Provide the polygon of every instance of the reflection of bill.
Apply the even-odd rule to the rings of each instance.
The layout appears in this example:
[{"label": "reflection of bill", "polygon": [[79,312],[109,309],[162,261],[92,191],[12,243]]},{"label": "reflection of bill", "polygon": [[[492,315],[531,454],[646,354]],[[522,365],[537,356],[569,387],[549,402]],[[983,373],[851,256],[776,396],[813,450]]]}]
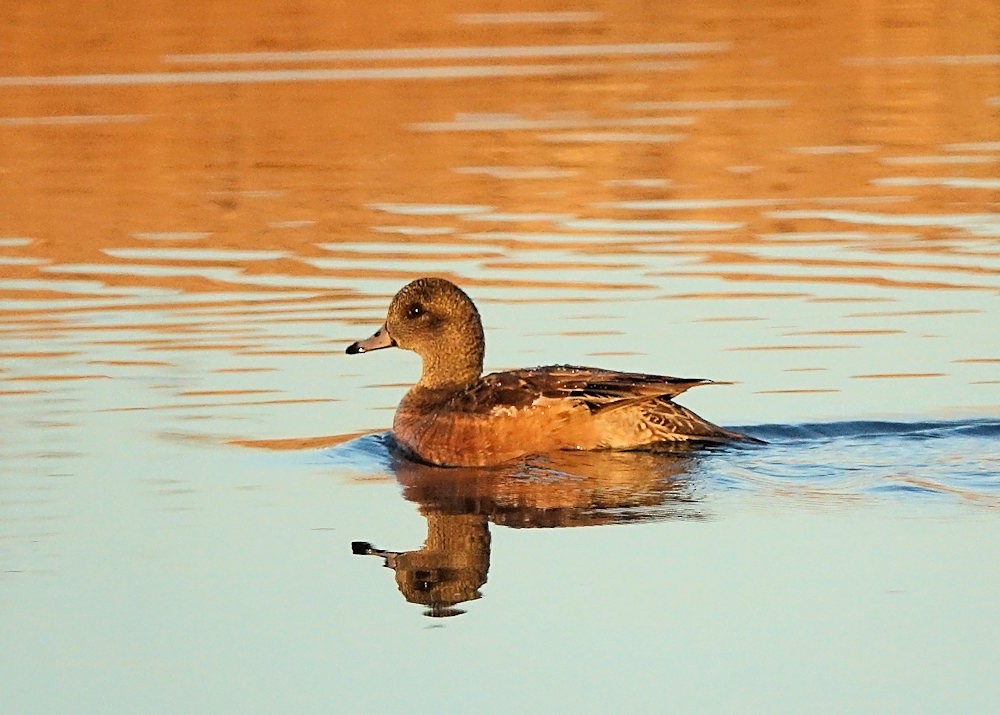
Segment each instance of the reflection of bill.
[{"label": "reflection of bill", "polygon": [[697,460],[697,451],[682,449],[670,453],[588,452],[556,453],[499,469],[441,468],[416,463],[397,455],[391,465],[407,499],[416,503],[427,522],[427,538],[420,550],[394,551],[380,549],[367,542],[352,542],[354,554],[381,556],[385,565],[395,571],[397,586],[407,601],[429,606],[425,614],[436,618],[463,613],[456,605],[482,597],[479,589],[486,583],[490,557],[490,523],[518,528],[546,528],[610,524],[676,518],[699,518],[701,514],[691,482],[687,477]]}]

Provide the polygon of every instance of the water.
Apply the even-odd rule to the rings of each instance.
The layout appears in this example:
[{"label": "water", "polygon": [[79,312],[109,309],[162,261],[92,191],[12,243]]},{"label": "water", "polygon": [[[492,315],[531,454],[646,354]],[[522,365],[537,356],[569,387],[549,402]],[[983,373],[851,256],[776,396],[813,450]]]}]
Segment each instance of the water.
[{"label": "water", "polygon": [[[44,1],[3,14],[0,31],[0,478],[0,699],[5,713],[403,711],[992,712],[997,696],[1000,505],[1000,250],[997,6],[888,1],[870,4],[768,2],[725,12],[687,1],[637,9],[629,5],[375,8],[219,3],[199,14],[108,8],[84,21]],[[346,357],[344,347],[378,328],[393,292],[423,274],[450,276],[477,301],[486,324],[488,369],[567,362],[730,382],[689,391],[679,401],[715,422],[747,431],[768,443],[663,454],[549,454],[488,471],[431,469],[399,458],[386,432],[398,399],[419,374],[416,356],[396,351]]]}]

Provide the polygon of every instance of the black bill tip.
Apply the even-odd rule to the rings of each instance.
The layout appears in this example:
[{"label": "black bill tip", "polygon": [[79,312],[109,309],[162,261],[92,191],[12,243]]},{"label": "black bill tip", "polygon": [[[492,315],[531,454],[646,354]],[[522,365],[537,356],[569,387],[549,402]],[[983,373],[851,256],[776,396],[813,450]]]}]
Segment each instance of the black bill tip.
[{"label": "black bill tip", "polygon": [[355,342],[346,348],[346,353],[350,355],[362,353],[366,350],[360,345],[360,342]]},{"label": "black bill tip", "polygon": [[375,550],[370,542],[355,541],[351,543],[352,553],[356,555],[366,555],[371,553]]}]

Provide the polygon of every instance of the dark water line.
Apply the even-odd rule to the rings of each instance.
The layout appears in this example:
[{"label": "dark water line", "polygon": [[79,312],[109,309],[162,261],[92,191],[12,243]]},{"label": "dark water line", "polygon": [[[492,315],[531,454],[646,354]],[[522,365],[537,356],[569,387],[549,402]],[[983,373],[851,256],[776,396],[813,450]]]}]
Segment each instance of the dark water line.
[{"label": "dark water line", "polygon": [[741,426],[736,429],[773,444],[835,439],[866,440],[876,440],[888,437],[919,440],[955,437],[1000,438],[1000,420],[990,419],[973,419],[975,420],[901,422],[866,420],[855,420],[824,423],[772,424]]}]

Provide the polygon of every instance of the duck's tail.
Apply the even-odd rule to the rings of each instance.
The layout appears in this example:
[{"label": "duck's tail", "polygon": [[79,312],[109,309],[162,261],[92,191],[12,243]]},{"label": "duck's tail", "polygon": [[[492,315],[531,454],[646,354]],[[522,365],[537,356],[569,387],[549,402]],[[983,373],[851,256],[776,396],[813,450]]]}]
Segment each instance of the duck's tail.
[{"label": "duck's tail", "polygon": [[653,401],[643,411],[643,420],[653,432],[657,440],[665,442],[684,441],[717,443],[740,442],[766,444],[763,440],[743,433],[727,429],[708,421],[692,411],[668,399],[661,398]]}]

